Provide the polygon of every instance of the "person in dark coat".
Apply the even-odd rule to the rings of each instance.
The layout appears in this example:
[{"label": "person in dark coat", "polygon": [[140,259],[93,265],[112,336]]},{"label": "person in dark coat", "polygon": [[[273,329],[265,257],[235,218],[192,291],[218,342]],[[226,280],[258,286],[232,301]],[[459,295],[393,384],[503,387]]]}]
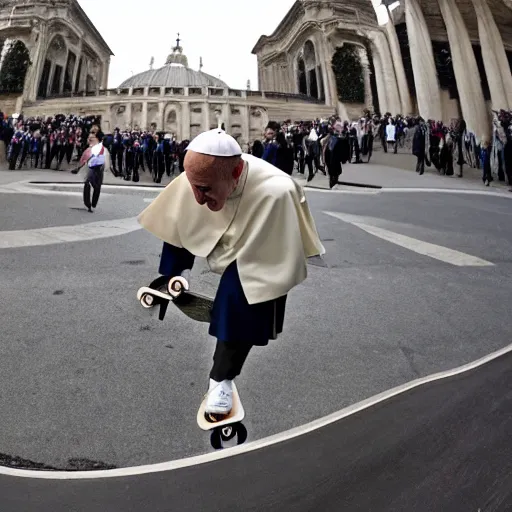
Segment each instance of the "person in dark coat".
[{"label": "person in dark coat", "polygon": [[259,140],[255,140],[251,148],[251,154],[256,157],[258,158],[262,158],[264,153],[264,148],[263,143]]},{"label": "person in dark coat", "polygon": [[277,149],[276,156],[276,162],[275,166],[284,172],[290,175],[292,174],[294,166],[294,157],[293,148],[289,145],[283,132],[281,131],[277,133],[276,138]]},{"label": "person in dark coat", "polygon": [[428,129],[427,125],[421,117],[420,117],[418,126],[414,135],[412,147],[412,151],[413,155],[417,157],[416,171],[419,175],[423,175],[425,166],[426,146],[426,137]]},{"label": "person in dark coat", "polygon": [[440,170],[441,174],[448,176],[453,176],[454,172],[453,163],[453,151],[454,147],[453,145],[453,141],[449,133],[446,133],[444,141],[440,153]]},{"label": "person in dark coat", "polygon": [[482,141],[480,153],[480,159],[481,161],[483,174],[482,175],[482,181],[484,182],[485,186],[489,186],[493,179],[491,169],[491,162],[490,164],[491,156],[491,152],[492,148],[488,139],[483,139]]},{"label": "person in dark coat", "polygon": [[331,189],[338,184],[339,177],[342,173],[342,165],[349,161],[350,157],[350,145],[348,136],[348,132],[340,122],[335,124],[333,132],[330,136],[325,148],[325,161],[327,166],[329,177],[329,185]]},{"label": "person in dark coat", "polygon": [[504,154],[505,170],[508,180],[508,184],[511,188],[509,189],[512,193],[512,124],[507,127],[507,142],[504,149]]},{"label": "person in dark coat", "polygon": [[456,137],[457,150],[458,154],[457,164],[459,167],[459,173],[457,176],[461,178],[463,177],[463,166],[465,162],[464,159],[463,149],[464,141],[464,137],[466,130],[467,126],[465,121],[462,118],[459,122],[455,131]]}]

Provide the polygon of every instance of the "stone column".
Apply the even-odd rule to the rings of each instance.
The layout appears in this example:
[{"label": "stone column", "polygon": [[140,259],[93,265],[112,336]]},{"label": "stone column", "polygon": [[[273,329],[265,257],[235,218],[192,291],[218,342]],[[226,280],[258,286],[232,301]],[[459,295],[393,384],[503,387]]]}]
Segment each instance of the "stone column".
[{"label": "stone column", "polygon": [[51,94],[51,92],[53,81],[55,70],[56,65],[54,61],[52,61],[51,64],[50,70],[48,83],[47,86],[47,93],[46,91],[47,96]]},{"label": "stone column", "polygon": [[158,104],[158,117],[157,128],[160,130],[165,130],[165,117],[164,119],[165,113],[165,102],[161,100]]},{"label": "stone column", "polygon": [[376,82],[379,104],[379,108],[381,115],[389,111],[389,104],[388,102],[386,85],[383,72],[381,59],[376,47],[373,43],[372,48]]},{"label": "stone column", "polygon": [[399,41],[394,24],[390,19],[385,27],[390,48],[400,97],[401,109],[401,113],[404,115],[408,115],[412,114],[412,103],[404,66]]},{"label": "stone column", "polygon": [[284,89],[285,82],[284,77],[284,71],[283,64],[279,62],[278,67],[279,72],[278,74],[277,87],[277,91],[280,92],[285,92]]},{"label": "stone column", "polygon": [[205,102],[203,106],[203,131],[208,131],[210,128],[209,104],[210,103],[206,102]]},{"label": "stone column", "polygon": [[127,126],[124,128],[132,129],[133,127],[132,122],[133,124],[132,113],[132,103],[129,101],[126,105],[125,117]]},{"label": "stone column", "polygon": [[325,97],[326,105],[336,106],[338,102],[338,97],[335,77],[332,68],[332,58],[334,51],[334,49],[330,42],[327,41],[324,35],[322,39],[317,47],[320,51],[322,64],[321,65],[323,76]]},{"label": "stone column", "polygon": [[141,124],[140,129],[143,130],[147,130],[148,126],[148,119],[147,121],[148,113],[148,102],[145,100],[143,100],[142,105],[141,120]]},{"label": "stone column", "polygon": [[75,65],[73,72],[72,81],[72,91],[74,94],[75,90],[75,86],[76,84],[78,71],[80,63],[80,60],[82,56],[83,42],[83,38],[80,38],[78,46],[78,48]]},{"label": "stone column", "polygon": [[65,62],[62,66],[62,70],[59,87],[59,94],[63,94],[65,75],[66,75],[66,71],[67,57]]},{"label": "stone column", "polygon": [[190,140],[190,103],[185,102],[181,104],[182,108],[181,107],[182,113],[182,121],[181,128],[180,132],[178,136],[181,140]]},{"label": "stone column", "polygon": [[438,0],[447,31],[451,52],[455,76],[460,99],[462,114],[469,130],[474,132],[478,141],[481,136],[490,136],[490,121],[481,85],[480,75],[469,35],[461,14],[454,0]]},{"label": "stone column", "polygon": [[385,83],[387,102],[388,106],[387,111],[394,115],[400,113],[401,109],[400,95],[398,89],[391,53],[386,35],[380,31],[370,33],[370,38],[374,41],[376,50],[381,60],[381,68]]},{"label": "stone column", "polygon": [[358,53],[363,69],[364,77],[365,99],[365,107],[373,111],[373,104],[371,86],[370,70],[369,61],[366,49],[362,47],[358,47]]},{"label": "stone column", "polygon": [[279,68],[277,63],[272,64],[272,76],[273,86],[272,90],[276,92],[279,90]]},{"label": "stone column", "polygon": [[405,15],[415,84],[419,114],[426,120],[430,119],[437,120],[442,120],[442,109],[441,98],[431,40],[427,25],[418,0],[405,0]]},{"label": "stone column", "polygon": [[103,71],[102,86],[105,89],[109,88],[108,87],[108,81],[109,69],[111,61],[111,57],[109,56],[105,62],[103,67]]},{"label": "stone column", "polygon": [[502,109],[512,109],[512,75],[501,35],[488,4],[486,0],[472,0],[478,23],[479,37],[486,74],[490,89],[493,109],[497,110]]},{"label": "stone column", "polygon": [[229,133],[231,132],[230,116],[231,112],[231,105],[225,102],[222,106],[222,115],[221,122],[224,123],[226,132]]},{"label": "stone column", "polygon": [[249,115],[249,107],[247,106],[240,106],[242,125],[242,134],[243,142],[247,143],[251,142],[249,140],[250,136]]},{"label": "stone column", "polygon": [[[29,101],[36,101],[39,85],[39,81],[41,77],[42,69],[46,55],[47,43],[47,33],[46,26],[42,26],[38,33],[39,37],[37,42],[34,42],[30,57],[32,63],[28,70],[25,78],[23,99]],[[32,37],[37,33],[35,31]]]}]

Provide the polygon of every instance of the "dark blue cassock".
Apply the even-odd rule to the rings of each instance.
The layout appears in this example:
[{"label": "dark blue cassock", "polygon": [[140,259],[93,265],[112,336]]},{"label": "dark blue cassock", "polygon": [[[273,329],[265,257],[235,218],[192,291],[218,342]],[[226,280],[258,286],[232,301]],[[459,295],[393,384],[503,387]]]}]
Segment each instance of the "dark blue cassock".
[{"label": "dark blue cassock", "polygon": [[[242,342],[260,346],[268,345],[269,340],[277,339],[277,334],[282,333],[287,295],[277,299],[257,304],[248,305],[240,280],[236,261],[229,265],[223,274],[213,304],[209,334],[223,342]],[[185,249],[164,243],[162,251],[159,273],[170,278],[179,275],[185,270],[192,269],[196,257]]]}]

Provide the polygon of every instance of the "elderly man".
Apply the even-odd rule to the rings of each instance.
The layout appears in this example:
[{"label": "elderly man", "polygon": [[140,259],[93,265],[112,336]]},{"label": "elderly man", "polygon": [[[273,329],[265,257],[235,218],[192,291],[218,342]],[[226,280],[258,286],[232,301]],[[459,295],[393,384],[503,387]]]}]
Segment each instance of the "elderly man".
[{"label": "elderly man", "polygon": [[209,334],[218,339],[211,371],[206,413],[228,414],[232,407],[232,381],[239,375],[252,346],[266,346],[282,332],[288,292],[307,277],[307,258],[325,253],[318,235],[302,189],[291,177],[268,163],[242,152],[238,143],[220,128],[199,134],[190,144],[184,162],[185,172],[173,181],[139,217],[141,225],[164,242],[159,272],[170,278],[192,268],[195,256],[206,258],[212,271],[222,275],[212,310]]}]

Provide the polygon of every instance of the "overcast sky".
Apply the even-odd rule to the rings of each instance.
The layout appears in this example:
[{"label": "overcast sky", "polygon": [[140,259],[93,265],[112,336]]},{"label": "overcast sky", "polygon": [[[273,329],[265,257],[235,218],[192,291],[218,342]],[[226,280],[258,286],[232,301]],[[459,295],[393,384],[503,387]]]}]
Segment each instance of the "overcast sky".
[{"label": "overcast sky", "polygon": [[270,35],[294,3],[294,0],[200,0],[125,0],[121,1],[101,0],[78,0],[115,55],[110,62],[109,88],[114,88],[130,76],[149,69],[150,58],[155,57],[155,68],[163,66],[176,40],[176,34],[180,31],[183,47],[191,68],[198,69],[201,55],[203,59],[203,71],[220,78],[233,88],[245,89],[249,78],[253,90],[258,89],[256,56],[250,54],[260,35]]}]

